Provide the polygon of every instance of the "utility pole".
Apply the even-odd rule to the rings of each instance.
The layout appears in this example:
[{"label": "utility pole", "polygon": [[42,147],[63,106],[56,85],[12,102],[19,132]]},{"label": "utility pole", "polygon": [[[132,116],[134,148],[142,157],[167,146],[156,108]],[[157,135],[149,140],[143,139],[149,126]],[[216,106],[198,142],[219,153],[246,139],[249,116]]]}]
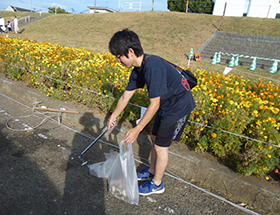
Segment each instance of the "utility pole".
[{"label": "utility pole", "polygon": [[271,7],[271,5],[269,5],[268,14],[267,12],[267,17],[266,18],[270,17],[269,16],[270,11]]},{"label": "utility pole", "polygon": [[154,1],[156,0],[152,0],[152,11],[154,11]]},{"label": "utility pole", "polygon": [[31,13],[32,11],[32,0],[31,1]]},{"label": "utility pole", "polygon": [[189,0],[187,0],[186,7],[186,13],[188,13],[188,10]]},{"label": "utility pole", "polygon": [[96,0],[95,0],[94,7],[94,13],[96,13]]},{"label": "utility pole", "polygon": [[218,27],[213,24],[213,25],[219,32],[221,29],[221,25],[222,23],[226,12],[227,2],[225,2],[223,14],[222,18],[219,24],[218,23]]}]

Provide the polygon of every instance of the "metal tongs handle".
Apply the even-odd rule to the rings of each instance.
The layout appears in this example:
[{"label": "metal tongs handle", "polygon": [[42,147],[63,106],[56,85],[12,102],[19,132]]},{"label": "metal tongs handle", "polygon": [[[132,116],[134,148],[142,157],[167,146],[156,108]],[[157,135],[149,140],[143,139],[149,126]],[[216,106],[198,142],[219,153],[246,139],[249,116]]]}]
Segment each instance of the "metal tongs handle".
[{"label": "metal tongs handle", "polygon": [[[84,148],[84,150],[78,157],[83,163],[82,162],[82,166],[88,163],[87,162],[83,157],[82,159],[82,157],[97,141],[109,130],[108,128],[108,127],[96,138],[95,139],[90,145],[89,144],[85,150]],[[114,122],[111,127],[115,125],[115,122]]]}]

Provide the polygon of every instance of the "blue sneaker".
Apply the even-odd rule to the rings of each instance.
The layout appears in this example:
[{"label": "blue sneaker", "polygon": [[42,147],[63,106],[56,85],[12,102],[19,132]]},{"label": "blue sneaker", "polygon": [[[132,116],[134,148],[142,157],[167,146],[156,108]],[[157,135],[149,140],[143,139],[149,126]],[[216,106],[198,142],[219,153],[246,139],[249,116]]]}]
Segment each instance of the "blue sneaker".
[{"label": "blue sneaker", "polygon": [[165,190],[163,183],[163,182],[158,186],[155,184],[153,180],[148,180],[150,181],[147,181],[142,185],[139,186],[139,194],[142,195],[159,194],[164,192]]},{"label": "blue sneaker", "polygon": [[149,168],[145,169],[139,172],[137,172],[137,177],[138,181],[142,181],[149,180],[153,179],[154,175],[149,172]]}]

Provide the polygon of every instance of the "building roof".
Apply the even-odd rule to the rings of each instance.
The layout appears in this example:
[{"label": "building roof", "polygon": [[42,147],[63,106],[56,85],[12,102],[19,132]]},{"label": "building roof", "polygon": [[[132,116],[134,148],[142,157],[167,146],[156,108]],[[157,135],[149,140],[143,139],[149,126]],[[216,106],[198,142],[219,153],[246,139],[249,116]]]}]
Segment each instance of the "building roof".
[{"label": "building roof", "polygon": [[[26,9],[18,7],[12,6],[10,5],[6,10],[10,7],[14,12],[30,12],[31,10],[30,9]],[[33,10],[32,12],[34,12]]]},{"label": "building roof", "polygon": [[118,12],[116,10],[106,7],[101,7],[95,6],[97,7],[91,6],[86,6],[91,10],[95,10],[93,9],[98,10],[102,10],[110,12]]}]

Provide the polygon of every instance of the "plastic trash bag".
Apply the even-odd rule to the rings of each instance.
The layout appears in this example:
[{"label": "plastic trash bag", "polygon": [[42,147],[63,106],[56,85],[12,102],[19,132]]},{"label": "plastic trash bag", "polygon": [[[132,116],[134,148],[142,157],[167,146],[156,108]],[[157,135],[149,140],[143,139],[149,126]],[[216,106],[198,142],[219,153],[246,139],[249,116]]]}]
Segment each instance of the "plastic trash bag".
[{"label": "plastic trash bag", "polygon": [[90,174],[91,174],[97,177],[102,178],[108,178],[109,174],[114,163],[118,155],[118,152],[111,150],[110,149],[110,153],[104,153],[105,155],[106,160],[105,162],[101,162],[89,165],[88,164]]},{"label": "plastic trash bag", "polygon": [[127,151],[125,146],[124,141],[121,141],[120,148],[120,153],[111,150],[110,153],[104,153],[107,161],[88,165],[90,173],[91,174],[100,178],[107,178],[109,186],[109,191],[116,197],[122,200],[131,204],[139,204],[139,195],[138,184],[135,165],[132,144],[127,144]]}]

